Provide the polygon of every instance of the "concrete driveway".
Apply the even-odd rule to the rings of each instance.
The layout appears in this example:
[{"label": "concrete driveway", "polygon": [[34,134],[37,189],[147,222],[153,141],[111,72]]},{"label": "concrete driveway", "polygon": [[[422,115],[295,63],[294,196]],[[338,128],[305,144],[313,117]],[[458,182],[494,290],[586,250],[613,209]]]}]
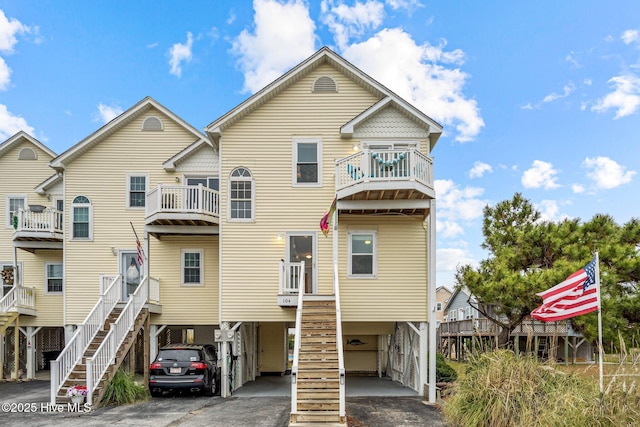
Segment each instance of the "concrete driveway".
[{"label": "concrete driveway", "polygon": [[[66,407],[60,412],[48,406],[49,381],[36,380],[29,382],[0,384],[0,425],[22,427],[26,424],[30,426],[93,427],[108,425],[117,426],[162,427],[195,426],[226,426],[237,427],[258,426],[281,427],[289,424],[290,398],[286,396],[246,395],[239,393],[232,398],[209,397],[185,395],[154,398],[139,404],[114,407],[106,407],[88,411],[68,412]],[[424,404],[418,396],[347,396],[347,413],[350,426],[358,427],[395,426],[423,426],[446,427],[439,409]]]}]

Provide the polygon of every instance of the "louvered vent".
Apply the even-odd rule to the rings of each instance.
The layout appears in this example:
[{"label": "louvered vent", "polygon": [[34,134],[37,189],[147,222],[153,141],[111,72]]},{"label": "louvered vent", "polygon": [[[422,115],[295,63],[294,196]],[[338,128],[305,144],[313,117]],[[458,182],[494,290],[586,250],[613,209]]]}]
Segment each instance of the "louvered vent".
[{"label": "louvered vent", "polygon": [[21,149],[18,155],[18,160],[36,160],[37,156],[34,150],[30,148],[25,148]]},{"label": "louvered vent", "polygon": [[144,121],[142,126],[142,130],[145,131],[162,131],[163,129],[163,125],[161,120],[156,117],[151,116],[153,117],[147,117]]},{"label": "louvered vent", "polygon": [[326,76],[322,76],[315,81],[313,88],[313,93],[337,93],[337,85],[335,81],[330,77]]}]

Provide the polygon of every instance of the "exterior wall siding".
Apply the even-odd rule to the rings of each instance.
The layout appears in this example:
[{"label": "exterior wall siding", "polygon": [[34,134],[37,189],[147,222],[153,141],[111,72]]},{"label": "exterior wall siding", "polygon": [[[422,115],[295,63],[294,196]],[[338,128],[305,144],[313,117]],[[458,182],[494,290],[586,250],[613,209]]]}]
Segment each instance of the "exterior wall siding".
[{"label": "exterior wall siding", "polygon": [[[151,324],[184,325],[212,325],[218,323],[219,313],[219,287],[218,236],[165,236],[160,240],[152,239],[150,243],[150,277],[160,278],[160,301],[162,305],[162,315],[153,314],[151,318]],[[181,286],[181,249],[204,249],[204,286]]]},{"label": "exterior wall siding", "polygon": [[[391,139],[401,139],[405,138],[426,140],[428,137],[428,131],[423,128],[396,109],[397,108],[389,107],[381,111],[372,118],[363,123],[354,130],[354,138],[363,139],[376,139],[380,138]],[[428,149],[428,144],[420,144]]]},{"label": "exterior wall siding", "polygon": [[[134,225],[139,237],[143,238],[145,208],[127,208],[127,173],[148,174],[149,178],[148,188],[152,190],[158,183],[175,184],[176,173],[168,173],[161,167],[164,162],[193,142],[194,135],[159,111],[151,109],[72,161],[65,170],[65,209],[67,218],[65,222],[66,309],[66,324],[76,324],[82,322],[99,297],[99,274],[118,274],[119,257],[112,254],[120,250],[136,250],[136,244],[130,222]],[[93,239],[89,241],[71,240],[69,214],[73,199],[79,195],[85,195],[91,200],[93,211]],[[141,131],[142,121],[149,116],[156,116],[164,122],[164,131]]]}]

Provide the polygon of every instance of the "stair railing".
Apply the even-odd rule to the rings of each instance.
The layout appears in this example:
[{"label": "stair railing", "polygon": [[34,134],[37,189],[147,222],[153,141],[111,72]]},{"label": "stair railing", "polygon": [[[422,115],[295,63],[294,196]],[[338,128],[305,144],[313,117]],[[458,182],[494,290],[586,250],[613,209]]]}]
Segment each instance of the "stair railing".
[{"label": "stair railing", "polygon": [[106,318],[113,308],[121,299],[122,284],[121,280],[121,276],[118,275],[101,295],[98,301],[82,323],[77,328],[71,339],[55,361],[51,361],[50,368],[51,379],[50,386],[51,395],[50,397],[52,406],[56,404],[56,397],[59,391],[75,367],[81,360],[85,351],[97,333],[103,328]]},{"label": "stair railing", "polygon": [[109,331],[100,345],[92,357],[87,358],[86,363],[87,393],[87,404],[93,404],[93,394],[108,368],[116,362],[117,351],[123,343],[130,331],[132,331],[137,317],[148,300],[149,292],[149,280],[145,276],[133,294],[130,294],[129,299],[123,310],[116,321],[110,325]]},{"label": "stair railing", "polygon": [[[296,322],[294,344],[294,355],[291,372],[292,389],[291,393],[292,401],[292,407],[291,411],[293,415],[297,413],[297,379],[299,359],[299,355],[301,344],[301,337],[303,301],[305,287],[304,274],[299,274],[298,295],[298,301],[296,313]],[[301,263],[301,271],[305,271],[304,260]]]},{"label": "stair railing", "polygon": [[346,415],[346,388],[345,380],[346,373],[344,364],[342,332],[341,309],[340,295],[339,290],[338,266],[336,262],[334,265],[334,291],[336,306],[336,342],[338,355],[339,375],[339,395],[340,415],[341,421]]},{"label": "stair railing", "polygon": [[15,285],[9,290],[5,296],[0,299],[0,313],[7,313],[12,308],[20,308],[35,309],[35,288],[25,287],[19,285]]}]

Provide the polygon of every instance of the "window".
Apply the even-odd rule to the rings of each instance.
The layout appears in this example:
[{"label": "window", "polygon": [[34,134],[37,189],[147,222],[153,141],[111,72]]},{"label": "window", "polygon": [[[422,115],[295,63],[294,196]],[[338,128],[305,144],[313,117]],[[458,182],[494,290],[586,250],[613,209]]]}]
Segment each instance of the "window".
[{"label": "window", "polygon": [[203,259],[204,251],[200,249],[183,249],[181,252],[182,284],[193,286],[197,285],[201,286],[204,285],[203,271]]},{"label": "window", "polygon": [[186,185],[191,186],[197,186],[200,184],[210,189],[218,191],[219,189],[219,177],[185,177]]},{"label": "window", "polygon": [[349,277],[356,278],[375,278],[377,275],[377,237],[375,231],[350,231],[348,241],[348,251],[349,255],[348,264]]},{"label": "window", "polygon": [[145,207],[145,196],[147,189],[147,176],[143,175],[128,175],[128,190],[127,188],[128,196],[127,207]]},{"label": "window", "polygon": [[242,167],[233,170],[230,176],[229,187],[229,219],[237,221],[254,221],[254,203],[255,195],[253,178],[249,170]]},{"label": "window", "polygon": [[92,239],[92,208],[90,200],[85,196],[78,196],[73,199],[72,206],[72,217],[71,221],[72,237],[73,240],[88,240]]},{"label": "window", "polygon": [[27,203],[27,197],[23,195],[8,195],[6,199],[6,217],[7,221],[6,225],[9,229],[13,227],[14,217],[16,216],[19,209],[24,209]]},{"label": "window", "polygon": [[449,321],[454,322],[452,321],[457,321],[457,310],[455,309],[451,310],[450,310],[448,318]]},{"label": "window", "polygon": [[436,305],[436,310],[438,311],[442,311],[442,304],[441,302],[437,302]]},{"label": "window", "polygon": [[61,293],[63,290],[63,263],[46,263],[45,266],[45,271],[46,293]]},{"label": "window", "polygon": [[13,271],[7,275],[6,280],[4,274],[0,276],[0,283],[2,286],[0,289],[0,298],[8,293],[15,284],[21,285],[22,269],[22,264],[20,261],[17,265],[17,279],[16,276],[16,272],[13,268],[13,261],[2,261],[0,264],[0,273],[5,269]]},{"label": "window", "polygon": [[296,138],[293,142],[293,157],[294,161],[293,168],[293,184],[296,186],[320,186],[322,181],[321,178],[321,143],[319,139],[315,138]]}]

